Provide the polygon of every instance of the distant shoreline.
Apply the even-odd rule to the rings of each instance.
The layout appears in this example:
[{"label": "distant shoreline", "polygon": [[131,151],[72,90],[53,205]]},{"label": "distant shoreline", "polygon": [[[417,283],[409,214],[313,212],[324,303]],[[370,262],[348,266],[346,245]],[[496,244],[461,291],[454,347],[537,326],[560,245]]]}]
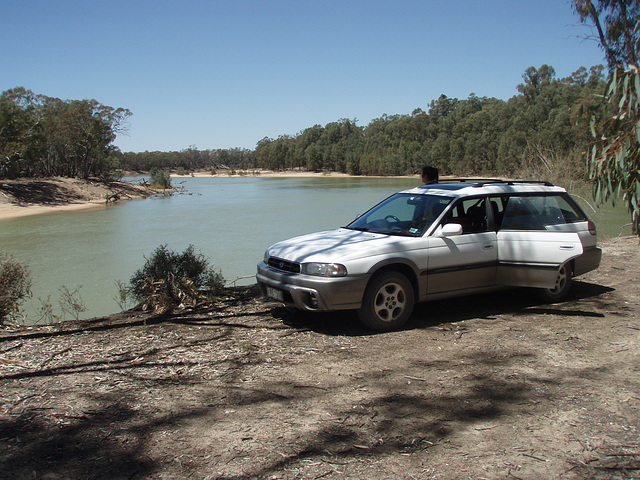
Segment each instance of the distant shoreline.
[{"label": "distant shoreline", "polygon": [[231,175],[227,172],[217,173],[214,175],[207,171],[188,173],[183,175],[179,175],[175,173],[170,174],[172,178],[203,177],[219,178],[220,177],[271,177],[294,178],[328,177],[333,178],[346,178],[350,177],[355,178],[411,178],[414,176],[420,181],[420,177],[418,174],[414,175],[390,176],[369,176],[355,175],[339,172],[317,172],[293,170],[281,171],[271,171],[252,169],[254,170],[235,170],[236,173]]},{"label": "distant shoreline", "polygon": [[[0,221],[13,219],[36,215],[94,209],[104,209],[109,207],[106,201],[107,196],[117,190],[119,186],[129,185],[131,188],[120,200],[131,200],[144,198],[154,193],[144,187],[134,185],[114,182],[115,187],[110,188],[102,183],[68,178],[56,177],[47,178],[8,180],[0,180]],[[276,178],[311,178],[315,177],[342,178],[352,177],[357,178],[411,178],[411,176],[371,176],[361,177],[338,172],[280,171],[281,172],[258,170],[235,170],[236,174],[230,175],[226,172],[213,175],[209,172],[196,172],[180,175],[174,173],[170,176],[175,179],[193,177],[230,178],[253,177]],[[416,174],[417,181],[421,178]],[[20,198],[21,194],[26,200]]]}]

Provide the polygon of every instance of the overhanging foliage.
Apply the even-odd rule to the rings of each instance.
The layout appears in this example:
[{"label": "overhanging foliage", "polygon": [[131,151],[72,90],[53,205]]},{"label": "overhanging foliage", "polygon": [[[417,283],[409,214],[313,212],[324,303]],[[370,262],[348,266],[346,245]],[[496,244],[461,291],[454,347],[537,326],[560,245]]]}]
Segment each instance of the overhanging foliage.
[{"label": "overhanging foliage", "polygon": [[588,164],[590,178],[595,181],[595,199],[600,202],[622,198],[633,218],[634,232],[638,234],[638,220],[640,216],[640,69],[632,64],[627,70],[616,70],[612,73],[606,93],[602,99],[605,108],[604,115],[592,115],[591,130],[595,140],[591,148]]}]

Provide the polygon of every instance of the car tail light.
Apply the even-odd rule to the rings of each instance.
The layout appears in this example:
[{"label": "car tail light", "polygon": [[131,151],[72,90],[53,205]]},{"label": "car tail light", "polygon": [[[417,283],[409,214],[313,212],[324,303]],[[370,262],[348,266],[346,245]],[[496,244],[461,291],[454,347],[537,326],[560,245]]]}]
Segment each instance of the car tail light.
[{"label": "car tail light", "polygon": [[596,226],[594,222],[590,220],[588,222],[588,230],[590,234],[595,236],[596,234]]}]

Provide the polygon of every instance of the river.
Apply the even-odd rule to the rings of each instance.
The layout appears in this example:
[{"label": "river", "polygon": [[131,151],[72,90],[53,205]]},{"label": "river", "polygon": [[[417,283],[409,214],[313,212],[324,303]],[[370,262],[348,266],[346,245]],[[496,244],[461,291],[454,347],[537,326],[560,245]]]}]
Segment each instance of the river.
[{"label": "river", "polygon": [[[116,281],[126,282],[158,245],[166,244],[170,250],[181,251],[192,243],[228,281],[239,285],[253,283],[252,275],[266,248],[279,240],[300,234],[341,226],[393,192],[419,184],[418,178],[318,177],[188,177],[172,179],[174,186],[183,187],[184,193],[119,203],[112,206],[84,211],[52,213],[3,221],[0,225],[0,249],[8,252],[30,268],[34,282],[32,299],[26,302],[24,310],[28,317],[25,323],[33,323],[41,317],[40,311],[46,303],[52,305],[54,315],[62,316],[58,303],[65,288],[71,292],[77,289],[87,308],[79,318],[90,318],[118,312]],[[585,209],[598,225],[600,238],[617,235],[622,224],[628,222],[628,216],[621,206],[594,211],[586,205]]]},{"label": "river", "polygon": [[[34,281],[33,298],[26,302],[24,309],[30,324],[38,319],[43,305],[51,302],[54,315],[62,315],[58,304],[63,287],[73,292],[77,287],[87,309],[79,318],[88,318],[118,312],[116,281],[126,282],[158,245],[165,244],[172,250],[182,251],[191,243],[230,283],[240,277],[252,276],[267,247],[277,241],[294,235],[342,226],[360,213],[395,191],[418,184],[418,178],[281,177],[188,177],[172,179],[174,186],[184,187],[184,193],[119,203],[105,208],[31,216],[3,221],[0,225],[0,249],[9,252],[18,260],[28,265]],[[253,278],[237,280],[238,285],[253,283]]]}]

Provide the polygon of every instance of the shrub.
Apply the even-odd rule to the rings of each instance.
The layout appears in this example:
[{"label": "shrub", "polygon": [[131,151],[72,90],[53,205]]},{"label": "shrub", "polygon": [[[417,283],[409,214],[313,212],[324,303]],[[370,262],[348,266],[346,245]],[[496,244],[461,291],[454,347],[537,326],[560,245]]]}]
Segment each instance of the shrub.
[{"label": "shrub", "polygon": [[76,321],[79,320],[80,313],[87,311],[86,305],[80,293],[82,286],[78,286],[72,291],[64,284],[59,290],[61,294],[60,300],[60,304],[63,314],[63,318],[67,313],[73,316]]},{"label": "shrub", "polygon": [[150,184],[152,187],[156,187],[164,189],[169,189],[172,187],[170,174],[168,171],[164,171],[153,169],[150,173]]},{"label": "shrub", "polygon": [[31,293],[32,280],[28,268],[15,260],[8,254],[0,252],[0,325],[4,323],[7,319],[15,320],[15,317],[19,310],[21,304]]},{"label": "shrub", "polygon": [[157,311],[166,311],[178,305],[187,306],[194,306],[203,298],[205,293],[216,295],[222,291],[224,283],[221,273],[214,270],[203,255],[195,253],[193,245],[189,246],[183,253],[177,253],[167,249],[167,245],[160,245],[146,261],[143,267],[135,272],[130,280],[130,288],[131,294],[136,300],[141,301],[144,309],[151,308]]}]

